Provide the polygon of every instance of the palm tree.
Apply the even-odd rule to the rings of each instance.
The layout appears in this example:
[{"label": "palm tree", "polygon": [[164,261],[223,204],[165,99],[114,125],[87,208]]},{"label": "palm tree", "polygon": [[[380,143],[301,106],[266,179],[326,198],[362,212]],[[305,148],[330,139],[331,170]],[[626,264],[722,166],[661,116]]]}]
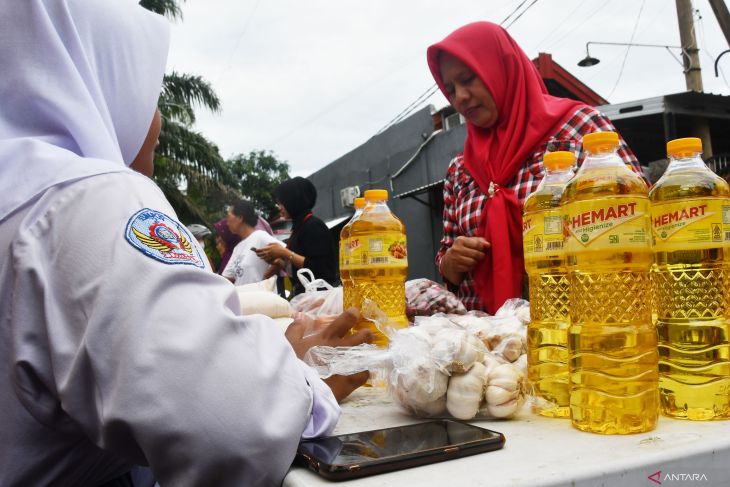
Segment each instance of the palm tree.
[{"label": "palm tree", "polygon": [[[167,16],[171,19],[182,19],[182,12],[178,4],[178,0],[140,0],[139,4],[143,7],[156,13]],[[187,0],[179,0],[183,2]]]},{"label": "palm tree", "polygon": [[[192,128],[196,120],[194,108],[199,106],[217,113],[220,109],[220,101],[210,84],[201,77],[173,72],[164,76],[162,92],[158,104],[162,117],[162,126],[155,164],[155,179],[183,222],[197,221],[210,224],[214,213],[218,213],[224,202],[241,195],[235,189],[237,184],[228,164],[221,156],[217,146]],[[173,19],[182,19],[182,13],[177,0],[140,0],[140,6]]]}]

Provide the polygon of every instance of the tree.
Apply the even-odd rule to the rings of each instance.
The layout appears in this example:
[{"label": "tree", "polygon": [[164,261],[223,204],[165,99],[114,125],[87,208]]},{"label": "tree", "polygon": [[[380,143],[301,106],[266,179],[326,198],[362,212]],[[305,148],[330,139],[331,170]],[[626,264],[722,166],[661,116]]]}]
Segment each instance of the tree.
[{"label": "tree", "polygon": [[[230,170],[228,163],[221,157],[218,147],[192,128],[195,121],[194,106],[201,105],[215,112],[220,109],[220,102],[210,85],[199,76],[172,73],[164,76],[163,88],[158,105],[162,115],[163,122],[155,164],[155,179],[183,221],[197,221],[210,224],[223,205],[223,201],[240,196],[237,191],[237,181]],[[184,193],[181,187],[187,188]]]},{"label": "tree", "polygon": [[282,182],[290,178],[289,173],[289,164],[285,161],[280,161],[272,151],[259,150],[260,151],[251,151],[248,155],[240,154],[228,161],[233,175],[238,178],[238,189],[243,197],[251,201],[256,209],[263,214],[266,219],[273,219],[279,213],[273,195],[274,189]]},{"label": "tree", "polygon": [[[173,72],[164,76],[162,92],[158,104],[162,117],[162,128],[159,140],[160,144],[156,153],[154,179],[172,205],[181,220],[202,222],[209,225],[220,212],[223,202],[240,196],[236,189],[237,184],[225,160],[221,157],[218,147],[192,128],[195,122],[195,107],[203,107],[215,112],[220,111],[220,101],[210,84],[201,77]],[[140,0],[140,6],[173,19],[182,19],[182,13],[177,0]]]},{"label": "tree", "polygon": [[[171,19],[182,19],[182,12],[178,4],[178,0],[140,0],[139,4],[145,8],[161,15],[165,15]],[[186,0],[179,0],[183,2]]]}]

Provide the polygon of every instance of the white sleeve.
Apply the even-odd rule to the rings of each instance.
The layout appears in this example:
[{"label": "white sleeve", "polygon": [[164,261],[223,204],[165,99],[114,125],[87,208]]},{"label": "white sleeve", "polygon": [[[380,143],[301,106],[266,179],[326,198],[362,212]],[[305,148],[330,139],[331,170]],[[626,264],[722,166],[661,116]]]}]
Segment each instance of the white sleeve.
[{"label": "white sleeve", "polygon": [[160,261],[134,247],[125,236],[134,213],[145,207],[176,217],[159,190],[148,179],[123,173],[95,177],[73,184],[62,199],[19,237],[12,251],[17,271],[15,290],[28,295],[43,296],[43,306],[20,299],[12,312],[40,329],[17,339],[19,356],[32,363],[36,357],[50,355],[54,385],[61,408],[95,444],[135,463],[149,463],[161,485],[192,486],[279,485],[290,466],[300,438],[332,431],[340,411],[329,388],[299,359],[273,322],[263,316],[238,316],[239,303],[234,287],[228,280],[193,265]]},{"label": "white sleeve", "polygon": [[234,279],[236,278],[235,269],[234,271],[235,263],[238,258],[238,254],[240,249],[237,244],[232,251],[229,259],[227,263],[225,268],[221,274],[224,277]]}]

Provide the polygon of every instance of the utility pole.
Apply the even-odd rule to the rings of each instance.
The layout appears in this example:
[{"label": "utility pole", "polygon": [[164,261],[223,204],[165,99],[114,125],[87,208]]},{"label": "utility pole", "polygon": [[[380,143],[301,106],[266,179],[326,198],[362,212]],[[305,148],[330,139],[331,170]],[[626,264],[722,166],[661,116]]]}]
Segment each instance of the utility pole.
[{"label": "utility pole", "polygon": [[729,46],[730,46],[730,14],[724,0],[708,0],[711,6],[715,16],[717,20]]},{"label": "utility pole", "polygon": [[[680,34],[681,45],[683,49],[683,54],[684,70],[687,89],[690,91],[702,92],[703,90],[700,64],[694,28],[693,13],[693,9],[691,0],[676,0],[676,5]],[[703,146],[703,155],[707,158],[712,157],[712,148],[709,124],[706,117],[695,117],[692,121],[692,129],[696,136],[702,140]]]}]

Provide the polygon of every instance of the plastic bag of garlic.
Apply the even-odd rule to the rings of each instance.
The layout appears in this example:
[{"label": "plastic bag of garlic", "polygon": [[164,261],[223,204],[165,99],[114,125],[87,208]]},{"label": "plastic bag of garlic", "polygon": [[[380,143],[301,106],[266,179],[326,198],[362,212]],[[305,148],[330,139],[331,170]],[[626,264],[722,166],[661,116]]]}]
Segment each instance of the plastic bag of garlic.
[{"label": "plastic bag of garlic", "polygon": [[495,316],[471,312],[464,315],[439,314],[428,317],[417,317],[414,326],[397,330],[386,325],[384,315],[369,304],[363,307],[363,314],[391,339],[388,348],[382,349],[372,345],[362,345],[355,347],[314,347],[306,354],[305,361],[317,369],[321,376],[346,375],[366,370],[385,383],[395,402],[417,417],[452,417],[463,420],[475,418],[509,418],[515,416],[525,405],[528,388],[526,378],[526,332],[529,319],[529,302],[518,299],[507,300]]}]

